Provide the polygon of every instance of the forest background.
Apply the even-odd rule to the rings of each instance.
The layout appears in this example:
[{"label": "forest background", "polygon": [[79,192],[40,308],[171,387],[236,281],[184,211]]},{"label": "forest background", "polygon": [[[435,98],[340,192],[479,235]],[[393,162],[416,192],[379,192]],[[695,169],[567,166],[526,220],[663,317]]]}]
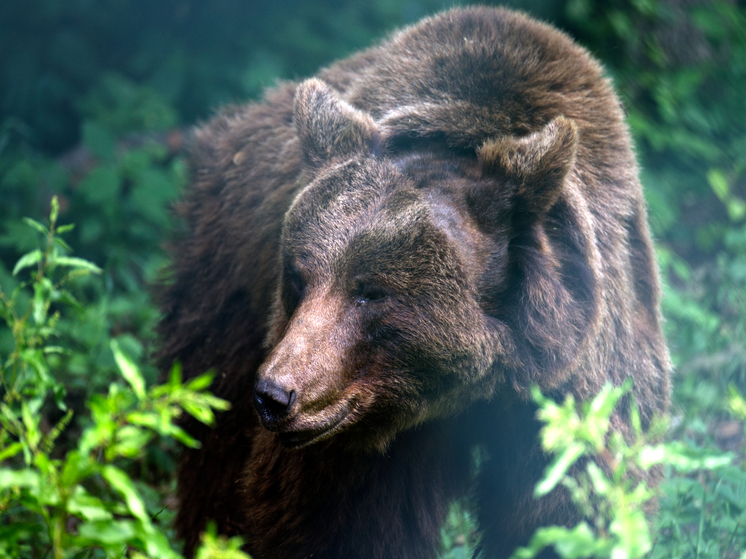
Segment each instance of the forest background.
[{"label": "forest background", "polygon": [[[208,421],[217,402],[205,395],[206,380],[184,387],[176,373],[161,392],[146,392],[160,380],[150,357],[156,343],[153,330],[159,316],[151,291],[167,263],[164,246],[180,226],[168,211],[189,179],[183,147],[190,126],[209,118],[222,105],[253,100],[279,79],[303,79],[335,60],[370,45],[397,28],[455,4],[439,0],[211,0],[33,0],[3,0],[0,6],[0,305],[7,326],[0,327],[3,405],[0,409],[0,557],[90,557],[123,555],[128,545],[154,557],[170,527],[177,439],[191,443],[172,422],[179,407]],[[667,438],[702,454],[729,457],[685,476],[668,467],[653,535],[653,556],[736,558],[746,551],[746,476],[743,465],[743,423],[734,394],[746,392],[746,8],[742,0],[518,0],[505,3],[561,27],[602,61],[618,89],[636,144],[664,286],[665,328],[675,365],[673,410]],[[468,516],[461,515],[444,532],[444,557],[464,556],[474,535]],[[51,232],[47,218],[53,195],[58,197],[58,224],[76,224]],[[93,450],[106,455],[94,468],[80,456]]]}]

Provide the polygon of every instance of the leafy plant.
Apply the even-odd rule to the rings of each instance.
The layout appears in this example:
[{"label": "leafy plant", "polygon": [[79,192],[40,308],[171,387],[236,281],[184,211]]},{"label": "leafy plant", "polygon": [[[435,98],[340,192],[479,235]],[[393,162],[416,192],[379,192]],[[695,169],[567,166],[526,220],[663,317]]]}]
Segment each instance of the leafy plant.
[{"label": "leafy plant", "polygon": [[207,528],[206,532],[203,534],[202,543],[196,553],[196,559],[251,559],[248,555],[242,552],[241,547],[244,541],[239,537],[227,538],[223,536],[218,536],[216,532],[216,528],[214,524],[210,523]]},{"label": "leafy plant", "polygon": [[[148,388],[139,369],[113,339],[110,346],[125,385],[118,382],[110,384],[107,394],[97,394],[87,403],[92,417],[73,448],[60,449],[54,444],[71,419],[72,411],[66,408],[64,387],[57,381],[46,356],[66,352],[65,348],[53,344],[63,310],[71,307],[80,311],[80,305],[66,286],[77,278],[101,271],[87,260],[68,256],[69,246],[58,237],[73,227],[56,225],[60,206],[54,197],[48,226],[27,218],[26,223],[45,236],[45,249],[35,249],[22,256],[13,270],[14,275],[35,267],[30,279],[19,284],[9,296],[0,292],[0,312],[15,339],[15,349],[1,360],[0,376],[4,395],[0,408],[0,557],[84,557],[96,550],[104,557],[122,557],[127,548],[142,550],[152,557],[180,557],[157,522],[157,515],[148,510],[137,484],[127,472],[128,460],[139,458],[155,436],[172,437],[193,448],[199,444],[175,423],[184,410],[206,424],[214,423],[214,410],[226,410],[229,404],[205,392],[213,377],[206,373],[183,384],[179,367],[175,365],[166,384]],[[51,427],[47,421],[51,414],[45,412],[51,395],[57,408],[67,412]],[[212,538],[213,556],[223,548]]]},{"label": "leafy plant", "polygon": [[[685,559],[701,559],[746,558],[746,466],[729,452],[718,459],[710,458],[703,468],[696,470],[689,469],[689,475],[676,475],[669,469],[661,488],[660,509],[656,522],[657,541],[651,555],[651,559],[661,559],[673,557]],[[723,409],[729,409],[738,419],[731,426],[743,429],[743,422],[746,418],[746,400],[732,385]],[[672,441],[668,446],[688,448],[689,453],[698,453],[701,460],[717,451],[710,448],[703,448],[692,441]]]},{"label": "leafy plant", "polygon": [[[9,327],[0,329],[4,402],[24,430],[22,399],[9,400],[13,390],[28,401],[26,416],[39,422],[35,434],[50,460],[61,460],[77,449],[82,433],[94,425],[85,402],[110,398],[109,386],[114,380],[132,404],[120,410],[124,417],[142,403],[120,372],[109,342],[115,337],[121,353],[132,357],[149,386],[158,374],[147,360],[158,312],[146,288],[166,260],[160,245],[175,226],[167,210],[185,183],[186,165],[174,148],[167,149],[168,131],[209,116],[215,107],[256,97],[277,79],[310,75],[319,67],[370,43],[390,30],[448,5],[440,0],[250,3],[228,0],[212,5],[191,0],[165,0],[136,9],[115,0],[0,2],[0,70],[6,78],[0,101],[0,287],[5,293],[0,310]],[[694,457],[719,453],[717,443],[742,453],[743,439],[723,402],[732,384],[742,395],[746,389],[746,142],[742,123],[746,120],[746,10],[737,1],[691,2],[676,0],[564,0],[511,2],[562,26],[604,62],[620,93],[636,141],[662,270],[667,334],[677,368],[670,438],[679,442]],[[743,463],[736,460],[727,465],[685,473],[673,464],[664,466],[657,525],[651,529],[652,557],[737,557],[744,549]],[[58,263],[46,286],[18,279],[38,270],[44,259],[12,273],[19,254],[33,253],[45,231],[21,219],[44,212],[52,193],[59,193],[61,215],[79,226],[66,234],[79,256],[100,265],[101,273]],[[157,434],[138,460],[120,457],[111,461],[133,479],[151,518],[159,511],[174,464],[172,439]],[[1,497],[0,549],[13,556],[29,556],[4,532],[31,514],[21,541],[35,543],[42,523],[26,508],[7,490]],[[469,555],[475,528],[465,507],[455,506],[443,535],[449,558]],[[5,428],[0,448],[17,452],[2,458],[2,469],[28,469],[19,438]],[[127,505],[100,473],[82,482],[88,493]],[[151,522],[167,531],[167,509]],[[75,514],[68,517],[72,534],[84,520]],[[717,435],[725,426],[737,433],[725,442]],[[57,256],[67,259],[69,252],[55,237]],[[125,424],[154,434],[147,426]],[[37,325],[35,312],[47,317]]]},{"label": "leafy plant", "polygon": [[[560,556],[566,559],[609,557],[613,559],[640,559],[653,550],[656,531],[652,530],[648,516],[657,493],[648,487],[640,474],[655,467],[667,466],[669,477],[672,471],[678,472],[677,480],[688,479],[680,475],[695,472],[717,472],[730,466],[734,456],[704,450],[677,442],[655,443],[666,427],[661,421],[656,421],[645,435],[641,429],[639,416],[633,403],[629,406],[632,434],[630,442],[619,432],[610,432],[610,417],[623,396],[629,392],[632,383],[628,382],[622,387],[605,386],[593,400],[578,405],[570,394],[561,405],[542,395],[537,388],[533,388],[533,397],[539,407],[538,417],[544,424],[541,435],[543,449],[553,454],[554,458],[535,490],[535,497],[543,497],[560,485],[567,491],[584,520],[574,527],[551,526],[538,529],[527,547],[516,551],[511,559],[529,559],[548,547],[553,547]],[[670,553],[670,545],[661,547]],[[669,489],[663,495],[670,496]]]},{"label": "leafy plant", "polygon": [[466,559],[471,557],[475,551],[479,538],[476,520],[471,514],[468,499],[455,502],[450,508],[446,522],[442,530],[441,547],[442,551],[439,557],[443,559]]}]

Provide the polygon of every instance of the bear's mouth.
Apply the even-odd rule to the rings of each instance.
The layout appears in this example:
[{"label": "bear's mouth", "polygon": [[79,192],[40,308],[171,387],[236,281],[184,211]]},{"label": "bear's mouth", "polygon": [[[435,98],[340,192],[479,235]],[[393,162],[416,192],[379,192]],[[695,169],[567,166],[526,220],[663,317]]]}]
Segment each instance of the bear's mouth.
[{"label": "bear's mouth", "polygon": [[329,423],[319,428],[307,430],[289,431],[279,433],[279,439],[282,446],[287,449],[299,449],[329,437],[338,431],[341,424],[348,416],[348,411],[345,409]]}]

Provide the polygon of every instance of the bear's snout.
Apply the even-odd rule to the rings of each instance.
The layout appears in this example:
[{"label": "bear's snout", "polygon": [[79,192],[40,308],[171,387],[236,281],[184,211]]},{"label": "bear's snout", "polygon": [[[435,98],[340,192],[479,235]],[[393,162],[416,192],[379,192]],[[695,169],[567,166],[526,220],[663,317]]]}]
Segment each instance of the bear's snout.
[{"label": "bear's snout", "polygon": [[285,416],[297,398],[297,394],[295,390],[287,390],[270,380],[262,378],[257,380],[254,388],[253,401],[256,409],[259,414],[264,425],[269,428],[277,424],[277,422]]}]

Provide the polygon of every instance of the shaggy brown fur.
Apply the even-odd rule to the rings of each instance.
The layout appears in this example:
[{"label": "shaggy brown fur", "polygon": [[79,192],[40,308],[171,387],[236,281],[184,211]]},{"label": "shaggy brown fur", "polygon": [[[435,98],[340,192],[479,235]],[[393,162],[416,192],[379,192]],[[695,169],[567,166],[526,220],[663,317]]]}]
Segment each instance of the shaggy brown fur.
[{"label": "shaggy brown fur", "polygon": [[[597,62],[560,32],[507,10],[472,8],[447,12],[396,34],[389,41],[324,70],[314,79],[269,90],[263,103],[229,109],[195,133],[192,188],[180,208],[190,231],[174,251],[174,281],[164,293],[161,358],[165,366],[178,359],[189,377],[214,367],[219,373],[212,390],[234,404],[213,430],[190,424],[204,449],[186,451],[180,465],[178,529],[190,554],[208,518],[216,520],[222,533],[245,535],[254,558],[433,558],[449,502],[471,491],[477,504],[485,556],[505,558],[541,524],[571,522],[574,515],[562,492],[534,501],[531,491],[547,461],[537,444],[537,425],[527,391],[533,383],[549,394],[589,398],[607,381],[619,384],[631,375],[644,424],[667,408],[669,362],[660,327],[658,284],[636,165],[619,103]],[[478,473],[472,465],[474,447],[485,457]],[[615,429],[628,430],[622,413],[613,418]]]}]

